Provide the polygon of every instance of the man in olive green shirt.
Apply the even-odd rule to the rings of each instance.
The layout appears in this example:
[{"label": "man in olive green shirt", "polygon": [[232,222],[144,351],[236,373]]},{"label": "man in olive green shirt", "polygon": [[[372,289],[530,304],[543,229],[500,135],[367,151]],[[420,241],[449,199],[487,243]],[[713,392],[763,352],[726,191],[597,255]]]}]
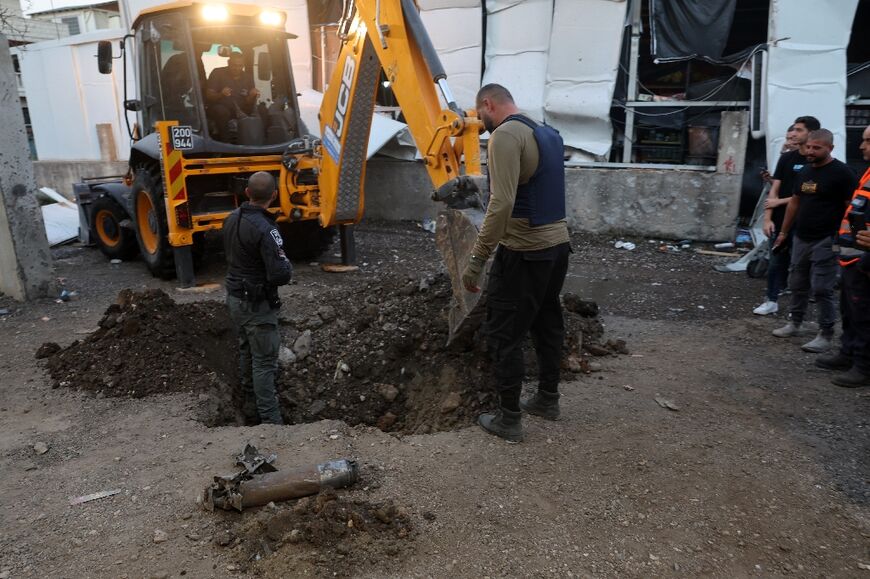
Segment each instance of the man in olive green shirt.
[{"label": "man in olive green shirt", "polygon": [[[521,410],[552,420],[559,417],[558,388],[564,329],[559,297],[567,270],[570,247],[565,215],[563,142],[556,131],[520,115],[509,91],[501,85],[489,84],[480,89],[476,101],[478,115],[491,135],[488,145],[488,168],[490,184],[490,198],[483,224],[463,275],[463,284],[468,291],[479,292],[479,279],[488,258],[495,251],[494,261],[489,273],[485,332],[495,371],[496,384],[499,394],[499,410],[479,416],[479,424],[487,431],[511,442],[522,441]],[[538,361],[539,385],[536,395],[521,402],[520,397],[524,375],[523,344],[530,331],[534,340]]]}]

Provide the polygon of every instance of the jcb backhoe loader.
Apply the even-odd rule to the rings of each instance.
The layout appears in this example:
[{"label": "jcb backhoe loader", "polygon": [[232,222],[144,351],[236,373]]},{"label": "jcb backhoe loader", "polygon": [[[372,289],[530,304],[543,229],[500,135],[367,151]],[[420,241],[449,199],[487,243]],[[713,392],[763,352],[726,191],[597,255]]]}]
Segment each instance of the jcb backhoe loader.
[{"label": "jcb backhoe loader", "polygon": [[[338,32],[343,43],[334,73],[325,92],[319,116],[321,140],[307,136],[300,118],[290,62],[284,13],[254,4],[211,4],[183,0],[140,12],[120,45],[126,84],[127,52],[132,44],[139,98],[125,100],[124,107],[138,115],[128,172],[123,181],[88,182],[77,186],[79,201],[86,208],[84,226],[107,257],[126,259],[138,253],[155,276],[176,276],[183,287],[194,284],[194,255],[203,233],[220,228],[225,217],[243,201],[245,183],[252,172],[269,171],[276,177],[280,193],[273,207],[290,257],[306,258],[318,254],[331,239],[330,232],[338,225],[348,237],[342,240],[343,259],[352,260],[352,233],[346,228],[363,218],[366,153],[380,72],[384,70],[434,186],[434,197],[457,209],[440,216],[438,238],[459,301],[450,327],[456,329],[475,305],[476,296],[462,292],[458,278],[481,218],[477,181],[480,175],[479,138],[481,124],[473,112],[459,109],[446,82],[446,76],[412,0],[347,0]],[[102,41],[97,55],[101,73],[112,72],[113,45]],[[233,76],[236,93],[212,79]]]}]

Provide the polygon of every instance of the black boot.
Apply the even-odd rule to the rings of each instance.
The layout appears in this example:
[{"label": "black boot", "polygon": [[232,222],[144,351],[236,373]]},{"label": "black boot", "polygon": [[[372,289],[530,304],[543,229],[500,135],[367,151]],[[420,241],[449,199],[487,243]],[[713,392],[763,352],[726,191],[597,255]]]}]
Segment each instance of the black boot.
[{"label": "black boot", "polygon": [[556,393],[538,390],[536,394],[529,398],[520,402],[520,408],[530,414],[544,418],[548,420],[557,420],[560,415],[559,401],[560,395]]},{"label": "black boot", "polygon": [[509,442],[516,443],[523,441],[524,437],[521,422],[521,411],[511,411],[504,408],[500,408],[493,413],[489,413],[481,414],[478,419],[479,425],[486,431],[504,439]]},{"label": "black boot", "polygon": [[853,366],[848,372],[834,376],[831,382],[838,386],[849,388],[853,388],[870,386],[870,374],[867,374]]},{"label": "black boot", "polygon": [[835,370],[848,371],[852,366],[852,361],[850,357],[844,355],[839,351],[835,353],[819,356],[815,359],[815,365],[818,367],[830,370]]}]

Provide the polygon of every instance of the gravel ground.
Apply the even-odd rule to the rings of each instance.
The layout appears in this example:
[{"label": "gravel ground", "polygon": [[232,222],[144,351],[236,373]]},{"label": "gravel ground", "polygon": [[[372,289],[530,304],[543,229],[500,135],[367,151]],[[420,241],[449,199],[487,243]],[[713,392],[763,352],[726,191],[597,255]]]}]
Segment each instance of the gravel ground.
[{"label": "gravel ground", "polygon": [[[510,446],[472,426],[427,434],[386,433],[374,427],[327,420],[284,427],[208,427],[197,421],[202,395],[182,391],[132,400],[55,388],[35,352],[43,342],[54,341],[65,347],[94,328],[121,289],[160,288],[180,303],[223,298],[222,290],[191,294],[148,276],[141,263],[110,264],[95,250],[72,246],[55,250],[57,274],[77,296],[65,303],[44,300],[22,306],[0,297],[0,321],[0,477],[0,577],[280,577],[289,576],[424,577],[629,577],[742,576],[862,577],[870,564],[870,391],[837,389],[799,348],[802,339],[778,340],[769,335],[783,317],[759,318],[750,314],[763,292],[764,281],[713,272],[711,266],[723,259],[687,252],[661,253],[657,244],[639,238],[633,251],[613,248],[614,239],[576,236],[566,290],[599,301],[607,338],[625,338],[631,354],[597,359],[602,369],[563,384],[563,418],[556,423],[527,418],[525,443]],[[195,501],[214,475],[233,471],[232,457],[248,441],[278,456],[278,468],[310,465],[332,458],[351,457],[361,464],[361,481],[338,497],[366,512],[391,503],[411,531],[397,541],[401,529],[355,536],[357,542],[265,540],[268,548],[256,549],[258,520],[266,534],[271,511],[207,513]],[[303,263],[296,268],[296,283],[282,291],[285,312],[316,312],[318,293],[436,273],[438,258],[431,235],[411,224],[366,224],[357,229],[361,271],[337,276]],[[221,255],[214,253],[198,276],[202,282],[221,282]],[[68,498],[104,490],[120,490],[110,497],[71,507]],[[234,545],[223,539],[228,530],[245,538]]]}]

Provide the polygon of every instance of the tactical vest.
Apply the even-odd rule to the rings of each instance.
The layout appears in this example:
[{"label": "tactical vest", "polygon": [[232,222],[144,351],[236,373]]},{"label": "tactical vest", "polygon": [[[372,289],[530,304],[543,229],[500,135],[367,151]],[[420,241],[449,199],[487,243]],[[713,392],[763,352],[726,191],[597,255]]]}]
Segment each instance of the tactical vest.
[{"label": "tactical vest", "polygon": [[516,218],[526,218],[531,226],[539,226],[566,219],[565,197],[564,143],[558,131],[546,125],[540,125],[522,115],[511,115],[503,121],[517,120],[532,129],[539,153],[539,160],[537,168],[527,183],[518,185],[516,197],[511,217]]},{"label": "tactical vest", "polygon": [[[863,206],[870,208],[870,169],[868,169],[860,179],[858,188],[855,191],[852,198],[852,202],[847,209],[841,222],[838,234],[838,240],[851,240],[852,236],[850,217],[850,213],[860,204],[856,203],[856,198],[863,197]],[[845,267],[856,263],[865,252],[865,251],[857,247],[840,244],[840,264]]]}]

